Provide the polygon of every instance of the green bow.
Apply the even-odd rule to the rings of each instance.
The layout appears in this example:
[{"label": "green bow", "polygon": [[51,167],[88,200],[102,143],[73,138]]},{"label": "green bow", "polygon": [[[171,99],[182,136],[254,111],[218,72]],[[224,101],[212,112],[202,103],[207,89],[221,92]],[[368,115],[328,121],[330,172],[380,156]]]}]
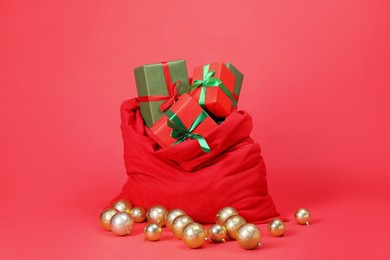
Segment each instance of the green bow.
[{"label": "green bow", "polygon": [[209,69],[210,65],[208,64],[203,67],[203,79],[201,80],[194,80],[193,85],[192,83],[191,89],[196,89],[194,88],[202,87],[201,92],[199,98],[199,104],[203,107],[205,106],[206,94],[206,88],[209,87],[219,87],[232,101],[232,103],[234,99],[233,95],[226,87],[220,79],[213,77],[215,75],[215,71],[211,70],[209,72]]},{"label": "green bow", "polygon": [[172,128],[171,137],[172,137],[178,140],[172,145],[186,141],[188,138],[192,139],[196,139],[204,152],[210,152],[211,150],[207,142],[204,137],[196,133],[192,133],[196,127],[204,121],[209,115],[204,111],[201,112],[188,129],[185,126],[179,118],[175,113],[168,109],[165,113],[169,117],[168,123],[167,121],[168,126]]}]

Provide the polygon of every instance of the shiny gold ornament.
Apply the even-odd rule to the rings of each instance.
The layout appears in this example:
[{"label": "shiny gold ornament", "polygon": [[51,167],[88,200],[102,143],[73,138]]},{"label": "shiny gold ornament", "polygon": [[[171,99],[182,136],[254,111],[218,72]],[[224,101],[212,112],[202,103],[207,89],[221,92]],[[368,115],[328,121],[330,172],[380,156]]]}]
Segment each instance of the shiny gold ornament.
[{"label": "shiny gold ornament", "polygon": [[130,212],[133,207],[131,203],[127,200],[123,199],[121,199],[114,203],[113,208],[115,208],[119,211],[121,212],[125,212],[129,214],[130,214]]},{"label": "shiny gold ornament", "polygon": [[216,218],[216,223],[220,225],[223,225],[226,219],[231,216],[234,215],[239,215],[237,211],[234,208],[230,207],[224,207],[217,213]]},{"label": "shiny gold ornament", "polygon": [[207,239],[206,236],[206,232],[204,228],[201,224],[197,223],[189,223],[191,224],[187,224],[183,230],[183,234],[182,239],[184,243],[187,247],[195,249],[200,247],[204,244]]},{"label": "shiny gold ornament", "polygon": [[104,229],[109,231],[111,230],[110,225],[111,218],[117,213],[118,213],[118,210],[110,207],[103,210],[100,215],[100,222],[101,224]]},{"label": "shiny gold ornament", "polygon": [[177,239],[182,239],[183,234],[183,230],[186,225],[190,223],[193,223],[193,221],[189,216],[185,215],[181,215],[181,216],[176,217],[173,221],[171,226],[173,233]]},{"label": "shiny gold ornament", "polygon": [[237,232],[240,227],[245,224],[246,224],[246,220],[242,217],[237,215],[234,215],[229,217],[225,220],[224,225],[225,227],[227,232],[227,236],[231,239],[236,239],[237,237]]},{"label": "shiny gold ornament", "polygon": [[302,225],[310,225],[311,216],[309,211],[303,208],[300,208],[295,214],[295,218],[296,222]]},{"label": "shiny gold ornament", "polygon": [[165,218],[167,213],[167,209],[164,207],[160,205],[158,205],[150,208],[147,213],[146,216],[148,223],[154,223],[164,227],[165,224]]},{"label": "shiny gold ornament", "polygon": [[182,215],[186,215],[186,214],[183,210],[179,209],[173,209],[168,212],[165,218],[165,223],[168,229],[172,230],[172,223],[175,218]]},{"label": "shiny gold ornament", "polygon": [[162,228],[158,225],[154,223],[150,224],[148,224],[144,229],[145,238],[151,241],[156,241],[160,239],[162,234]]},{"label": "shiny gold ornament", "polygon": [[242,225],[237,232],[237,241],[242,248],[246,249],[254,249],[257,247],[261,246],[261,233],[257,226],[253,224],[248,223],[243,225]]},{"label": "shiny gold ornament", "polygon": [[130,216],[133,218],[134,222],[139,223],[144,221],[146,217],[146,210],[142,207],[138,206],[133,208],[132,208],[130,212]]},{"label": "shiny gold ornament", "polygon": [[281,236],[284,234],[285,230],[285,225],[283,221],[279,219],[274,219],[268,223],[267,228],[269,232],[272,236],[277,236],[275,237]]},{"label": "shiny gold ornament", "polygon": [[214,242],[225,242],[226,237],[227,233],[226,232],[226,228],[223,226],[218,224],[214,224],[214,225],[210,227],[208,231],[209,239]]},{"label": "shiny gold ornament", "polygon": [[133,219],[131,217],[128,213],[124,212],[117,212],[112,218],[110,224],[111,229],[114,234],[121,236],[128,235],[131,233],[134,223]]}]

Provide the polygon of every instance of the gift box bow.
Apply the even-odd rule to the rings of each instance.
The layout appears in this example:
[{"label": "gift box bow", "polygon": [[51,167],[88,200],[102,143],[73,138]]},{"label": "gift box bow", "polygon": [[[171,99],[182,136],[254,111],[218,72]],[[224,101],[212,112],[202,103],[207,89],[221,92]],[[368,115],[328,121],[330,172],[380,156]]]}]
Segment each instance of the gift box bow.
[{"label": "gift box bow", "polygon": [[204,111],[202,111],[188,128],[184,125],[180,119],[175,113],[168,109],[165,113],[168,117],[167,125],[172,128],[171,137],[172,137],[178,140],[171,145],[174,145],[183,142],[190,138],[191,139],[196,139],[198,142],[201,148],[204,152],[212,152],[207,142],[204,137],[200,135],[193,132],[199,124],[200,125],[209,115]]},{"label": "gift box bow", "polygon": [[199,87],[202,87],[201,92],[199,98],[199,104],[203,106],[205,105],[206,95],[206,91],[207,87],[218,87],[233,101],[235,98],[232,93],[227,88],[220,79],[213,77],[215,75],[215,71],[213,70],[209,70],[210,65],[208,64],[203,67],[203,76],[202,80],[194,80],[193,85],[192,83],[191,89],[195,89]]}]

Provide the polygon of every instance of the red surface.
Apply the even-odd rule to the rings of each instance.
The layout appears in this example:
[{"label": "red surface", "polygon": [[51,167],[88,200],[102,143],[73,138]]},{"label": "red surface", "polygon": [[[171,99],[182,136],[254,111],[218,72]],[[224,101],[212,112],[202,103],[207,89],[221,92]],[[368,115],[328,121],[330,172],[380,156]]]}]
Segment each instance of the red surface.
[{"label": "red surface", "polygon": [[[0,220],[0,259],[127,259],[136,255],[149,257],[164,256],[192,259],[221,257],[247,259],[389,259],[388,241],[389,225],[390,122],[389,118],[390,54],[390,3],[384,0],[276,1],[142,1],[1,1],[0,6]],[[314,224],[308,228],[287,222],[288,232],[284,238],[270,238],[262,225],[264,247],[255,251],[242,251],[234,241],[221,246],[209,244],[200,250],[190,250],[166,234],[161,242],[149,243],[143,240],[141,233],[142,225],[137,225],[132,236],[120,238],[102,230],[97,221],[100,211],[119,190],[126,177],[122,156],[119,108],[122,101],[136,95],[132,69],[139,64],[186,58],[189,72],[197,65],[219,60],[229,60],[245,74],[244,86],[241,93],[239,107],[250,112],[254,118],[253,138],[260,143],[268,171],[269,188],[279,210],[291,218],[294,211],[300,207],[311,209]],[[210,17],[218,23],[218,29],[210,27]]]}]

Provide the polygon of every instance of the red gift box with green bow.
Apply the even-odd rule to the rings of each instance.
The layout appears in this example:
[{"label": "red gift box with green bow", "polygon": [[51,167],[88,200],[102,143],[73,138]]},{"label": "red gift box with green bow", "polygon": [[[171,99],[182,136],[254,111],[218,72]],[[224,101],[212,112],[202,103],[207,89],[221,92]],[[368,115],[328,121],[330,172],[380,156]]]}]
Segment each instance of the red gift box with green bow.
[{"label": "red gift box with green bow", "polygon": [[210,114],[217,118],[223,118],[227,116],[231,113],[234,99],[234,90],[236,78],[234,74],[229,70],[223,62],[218,62],[209,64],[195,68],[194,70],[190,95]]},{"label": "red gift box with green bow", "polygon": [[211,131],[218,127],[217,123],[207,114],[191,96],[187,94],[183,94],[169,109],[164,112],[164,114],[150,129],[154,135],[154,139],[160,146],[165,147],[183,142],[189,139],[196,139],[203,151],[210,152],[210,148],[204,136],[208,134]]}]

